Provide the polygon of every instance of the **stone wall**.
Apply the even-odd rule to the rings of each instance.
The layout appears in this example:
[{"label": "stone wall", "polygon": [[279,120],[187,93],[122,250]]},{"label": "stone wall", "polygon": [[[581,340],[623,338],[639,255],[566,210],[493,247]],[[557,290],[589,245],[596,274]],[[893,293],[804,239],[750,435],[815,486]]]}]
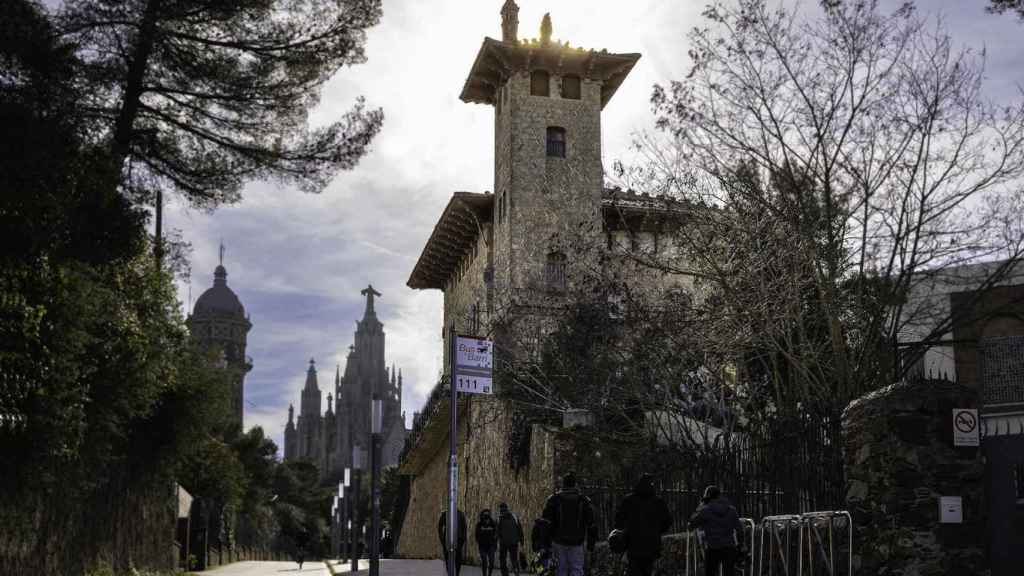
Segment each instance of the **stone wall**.
[{"label": "stone wall", "polygon": [[[459,506],[466,514],[470,536],[465,550],[467,561],[478,563],[477,553],[472,533],[479,511],[486,507],[496,512],[499,502],[506,502],[521,521],[527,542],[533,519],[540,515],[545,500],[555,487],[555,477],[552,467],[555,451],[554,436],[539,426],[533,426],[530,432],[530,464],[516,472],[510,466],[508,454],[509,436],[513,428],[513,413],[508,403],[494,398],[481,396],[471,398],[459,423]],[[399,548],[399,555],[406,558],[437,558],[442,555],[437,533],[438,518],[446,503],[448,442],[439,442],[437,451],[412,479],[410,502],[403,525]]]},{"label": "stone wall", "polygon": [[[942,574],[986,574],[985,539],[986,520],[983,496],[984,464],[978,448],[953,448],[952,431],[952,409],[976,407],[976,391],[947,381],[932,380],[895,384],[850,403],[844,414],[844,446],[848,483],[847,504],[854,521],[855,574],[937,575]],[[939,496],[961,496],[963,500],[963,524],[939,524]]]}]

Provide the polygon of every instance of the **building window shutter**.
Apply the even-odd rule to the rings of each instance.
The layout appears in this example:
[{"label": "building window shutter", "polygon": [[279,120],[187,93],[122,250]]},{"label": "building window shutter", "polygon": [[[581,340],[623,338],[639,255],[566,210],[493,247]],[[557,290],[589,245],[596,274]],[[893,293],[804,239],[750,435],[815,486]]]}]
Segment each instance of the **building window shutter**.
[{"label": "building window shutter", "polygon": [[540,70],[534,70],[531,75],[531,95],[538,96],[542,96],[546,97],[550,95],[550,76],[546,71]]},{"label": "building window shutter", "polygon": [[562,77],[561,88],[561,97],[564,99],[581,99],[581,79],[577,76],[570,75]]}]

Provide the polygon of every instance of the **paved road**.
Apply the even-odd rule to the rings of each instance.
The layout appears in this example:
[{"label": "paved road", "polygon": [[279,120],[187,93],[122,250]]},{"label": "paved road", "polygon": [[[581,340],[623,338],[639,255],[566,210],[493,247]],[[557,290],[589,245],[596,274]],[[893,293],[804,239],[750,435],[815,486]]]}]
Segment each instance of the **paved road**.
[{"label": "paved road", "polygon": [[326,565],[322,562],[317,561],[305,562],[300,573],[297,563],[285,561],[249,561],[245,562],[238,562],[216,568],[202,573],[218,576],[300,576],[330,576]]},{"label": "paved road", "polygon": [[[331,576],[324,562],[313,561],[304,563],[301,573],[296,562],[276,562],[262,561],[260,562],[240,562],[216,568],[203,573],[215,576]],[[381,576],[446,576],[443,562],[439,560],[395,560],[387,559],[381,561]],[[480,568],[473,566],[463,566],[460,576],[480,576]],[[356,576],[366,576],[368,572],[368,560],[361,560]],[[350,573],[350,564],[335,565],[335,572],[339,574]]]}]

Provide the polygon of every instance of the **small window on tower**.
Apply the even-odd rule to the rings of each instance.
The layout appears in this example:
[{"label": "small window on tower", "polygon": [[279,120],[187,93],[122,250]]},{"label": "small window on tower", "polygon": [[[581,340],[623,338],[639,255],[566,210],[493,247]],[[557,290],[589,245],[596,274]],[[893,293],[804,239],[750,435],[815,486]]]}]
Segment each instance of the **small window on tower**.
[{"label": "small window on tower", "polygon": [[560,252],[552,252],[548,254],[545,270],[545,280],[548,291],[553,292],[564,292],[567,286],[566,275],[566,266],[567,258],[565,254]]},{"label": "small window on tower", "polygon": [[581,97],[581,79],[577,76],[570,75],[562,77],[561,90],[561,97],[565,99],[575,99],[579,100]]},{"label": "small window on tower", "polygon": [[540,70],[534,70],[531,75],[531,95],[538,96],[544,96],[546,97],[550,95],[550,80],[549,75],[546,71]]},{"label": "small window on tower", "polygon": [[556,127],[547,127],[547,140],[546,155],[550,157],[555,157],[566,158],[566,132],[564,128]]}]

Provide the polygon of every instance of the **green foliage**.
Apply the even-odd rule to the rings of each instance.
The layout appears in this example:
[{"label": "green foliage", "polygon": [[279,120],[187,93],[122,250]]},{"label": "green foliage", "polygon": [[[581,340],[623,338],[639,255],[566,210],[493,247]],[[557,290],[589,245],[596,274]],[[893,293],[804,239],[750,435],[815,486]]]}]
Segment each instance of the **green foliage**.
[{"label": "green foliage", "polygon": [[[88,89],[90,118],[95,140],[105,143],[113,178],[138,199],[147,199],[157,187],[180,192],[194,204],[207,207],[238,200],[240,188],[245,180],[274,178],[319,192],[337,170],[353,168],[381,127],[382,111],[366,109],[361,98],[342,118],[315,129],[307,125],[307,113],[318,103],[321,86],[342,67],[364,62],[365,30],[380,21],[381,0],[347,0],[343,2],[276,0],[180,0],[172,2],[156,0],[66,0],[56,19],[62,35],[74,43]],[[125,159],[132,169],[122,173]]]}]

